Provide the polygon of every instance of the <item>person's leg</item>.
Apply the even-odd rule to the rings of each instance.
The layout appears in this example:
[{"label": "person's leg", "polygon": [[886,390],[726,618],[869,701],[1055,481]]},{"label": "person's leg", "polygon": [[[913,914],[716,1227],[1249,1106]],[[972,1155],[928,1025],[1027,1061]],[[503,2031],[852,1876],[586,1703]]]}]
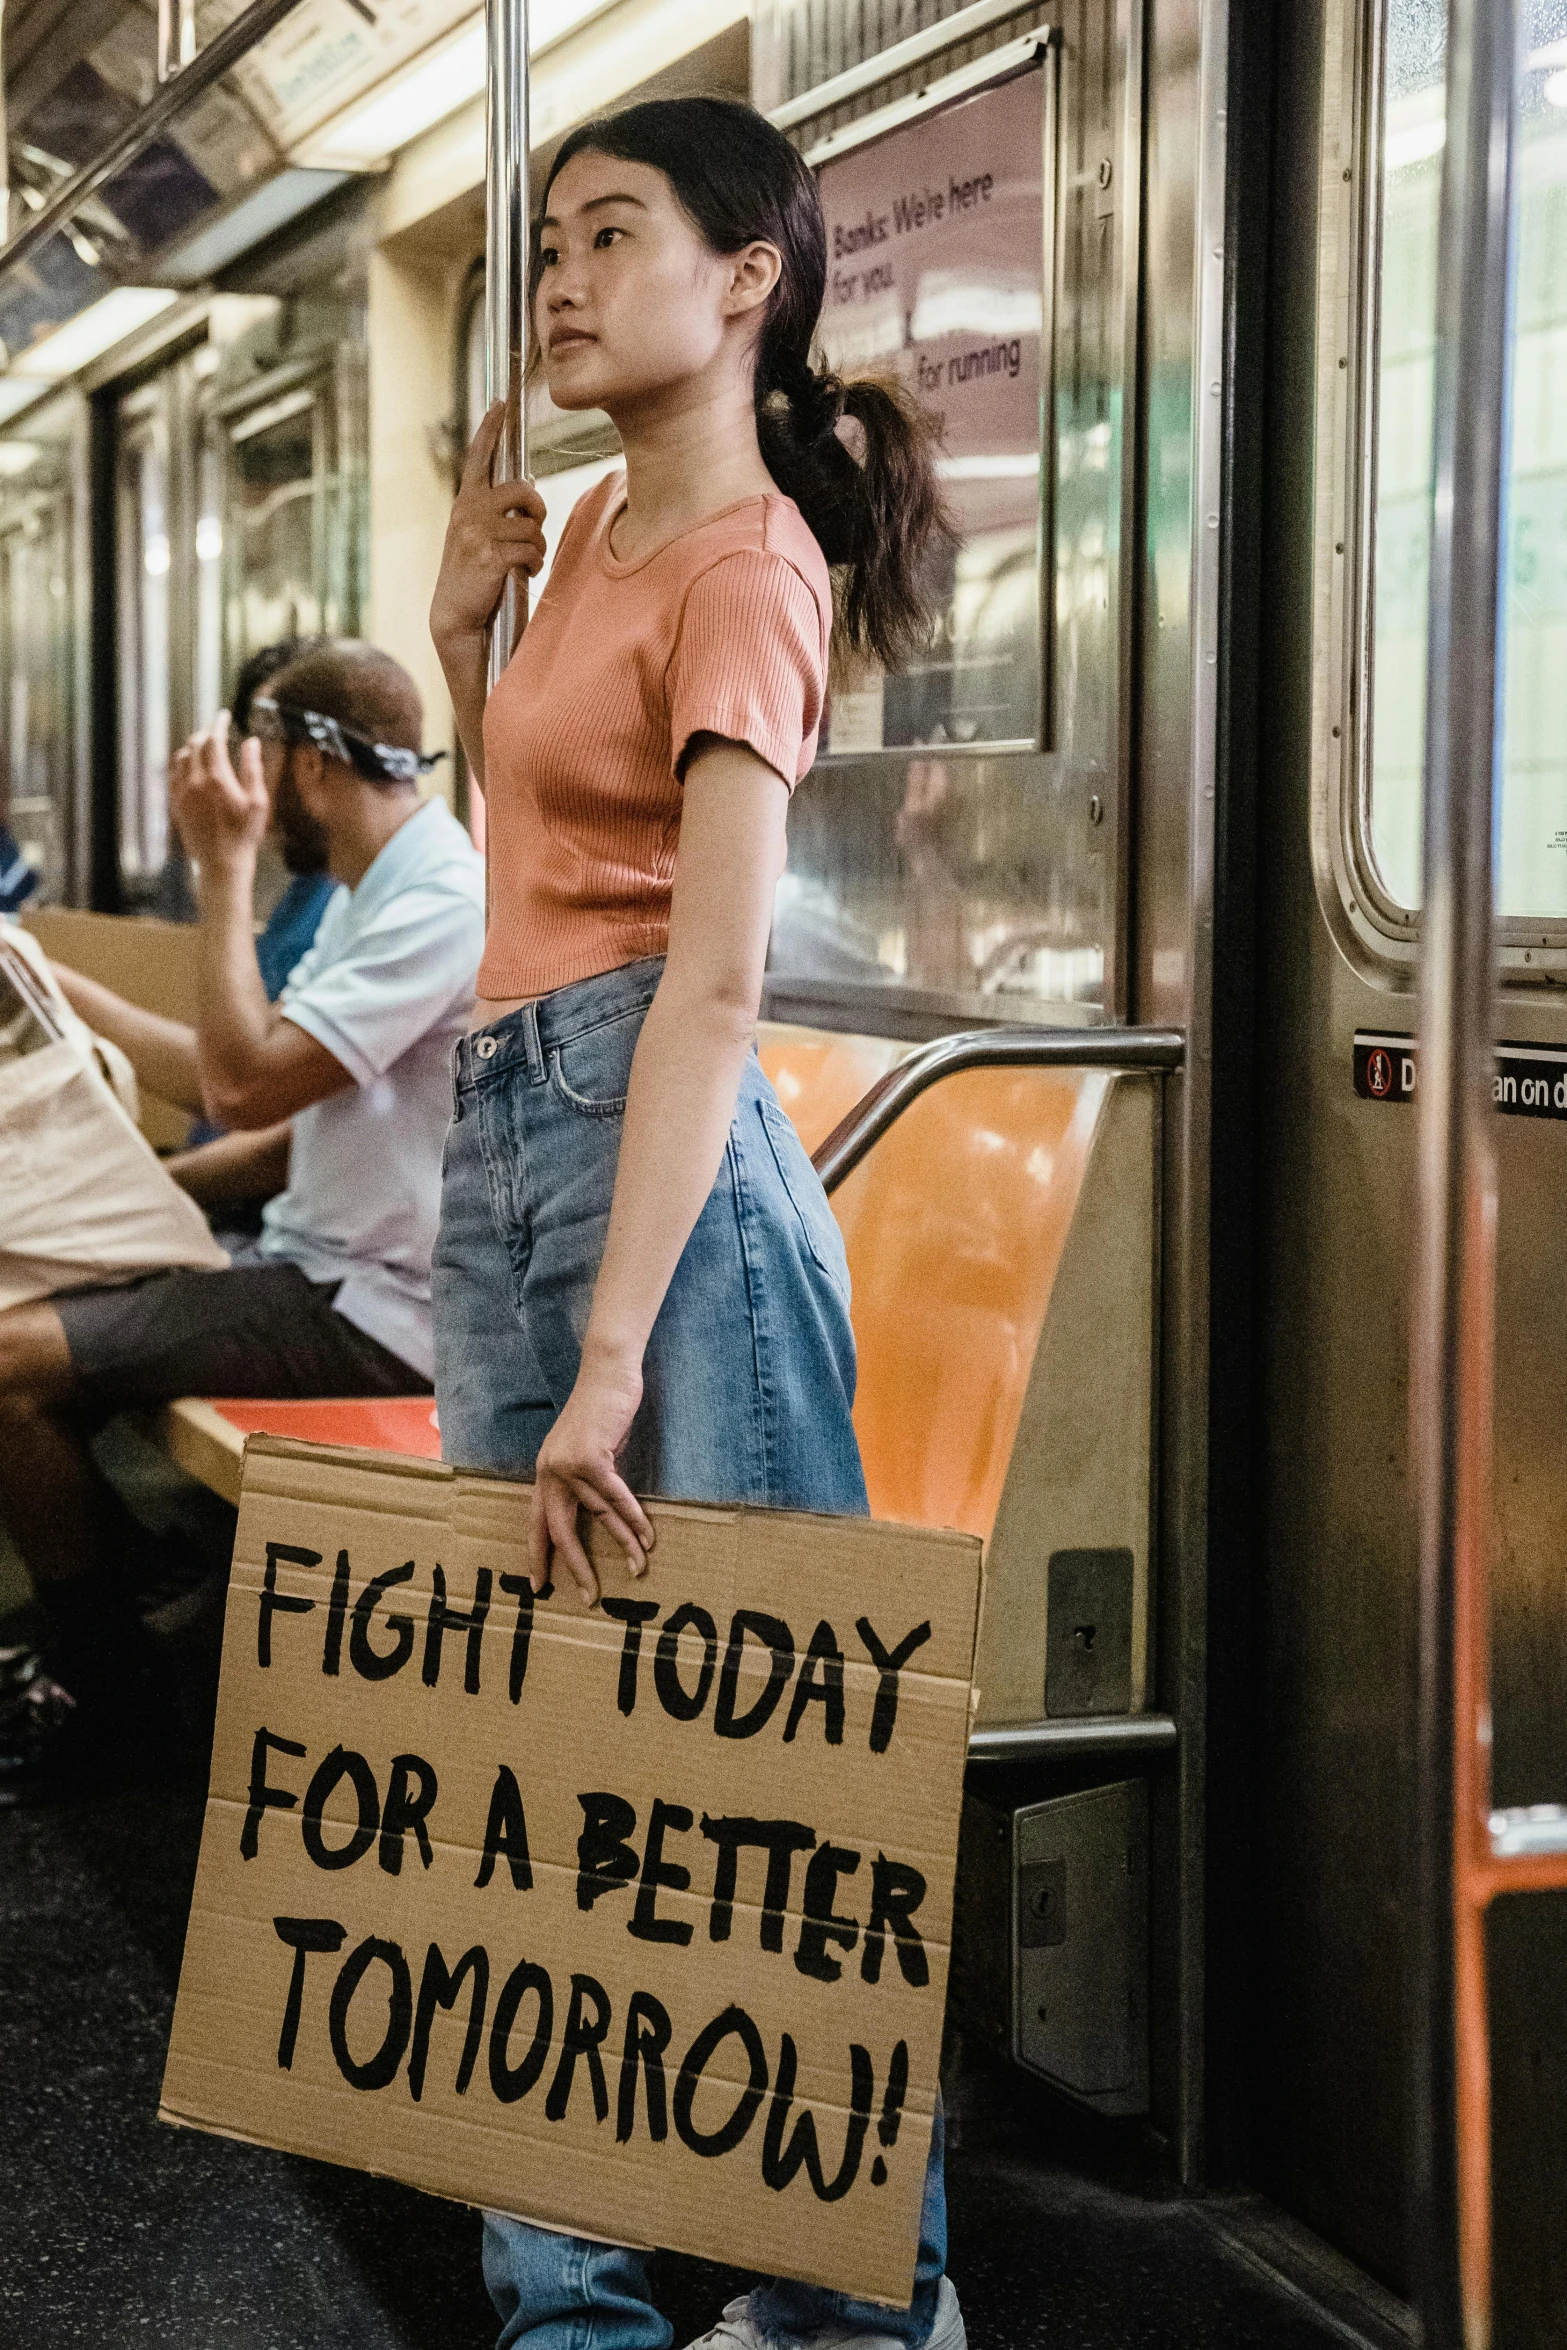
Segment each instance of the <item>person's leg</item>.
[{"label": "person's leg", "polygon": [[[487,1473],[526,1479],[558,1407],[532,1346],[520,1296],[529,1225],[513,1082],[527,1085],[527,1057],[521,1057],[521,1075],[471,1062],[466,1046],[444,1164],[440,1226],[432,1264],[437,1409],[444,1459]],[[497,2350],[526,2342],[531,2350],[667,2350],[673,2331],[652,2305],[645,2255],[488,2212],[484,2220],[484,2276],[502,2326]],[[483,1102],[470,1070],[484,1070]]]},{"label": "person's leg", "polygon": [[55,1307],[37,1302],[0,1312],[0,1513],[37,1586],[64,1581],[88,1567],[104,1567],[134,1521],[93,1460],[82,1421],[70,1408],[76,1384],[64,1327]]},{"label": "person's leg", "polygon": [[428,1392],[428,1382],[332,1310],[333,1289],[312,1283],[292,1264],[264,1260],[217,1272],[174,1270],[120,1287],[64,1293],[49,1304],[0,1313],[0,1506],[31,1571],[50,1626],[49,1676],[34,1680],[0,1723],[0,1797],[11,1802],[113,1759],[129,1725],[154,1740],[162,1714],[144,1703],[157,1656],[135,1605],[135,1584],[156,1555],[156,1544],[121,1502],[87,1451],[87,1433],[119,1409],[195,1394],[327,1395]]},{"label": "person's leg", "polygon": [[[944,2119],[939,2100],[934,2118],[924,2186],[913,2295],[909,2309],[900,2311],[818,2287],[789,2280],[772,2280],[748,2295],[748,2317],[765,2340],[783,2345],[802,2343],[821,2333],[876,2336],[921,2350],[946,2312],[942,2306],[942,2287],[946,2269],[947,2225],[944,2173]],[[949,2290],[947,2299],[955,2320],[955,2304]]]},{"label": "person's leg", "polygon": [[88,1443],[89,1424],[73,1406],[75,1381],[63,1323],[52,1305],[31,1303],[0,1313],[0,1514],[28,1569],[49,1627],[48,1667],[79,1703],[107,1716],[120,1714],[141,1688],[151,1649],[131,1600],[125,1564],[146,1549],[147,1537],[93,1459]]},{"label": "person's leg", "polygon": [[528,2350],[668,2350],[674,2330],[653,2306],[644,2252],[588,2240],[491,2213],[484,2214],[483,2267],[486,2285],[502,2323],[496,2350],[526,2343]]}]

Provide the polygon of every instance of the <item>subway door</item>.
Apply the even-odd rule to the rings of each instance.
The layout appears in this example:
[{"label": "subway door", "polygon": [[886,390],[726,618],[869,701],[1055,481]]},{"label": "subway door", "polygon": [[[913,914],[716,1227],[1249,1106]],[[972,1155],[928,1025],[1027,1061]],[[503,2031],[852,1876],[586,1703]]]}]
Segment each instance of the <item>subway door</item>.
[{"label": "subway door", "polygon": [[[1389,2282],[1407,2283],[1406,2011],[1417,1537],[1408,1443],[1410,1291],[1417,1168],[1414,1096],[1437,230],[1444,140],[1442,13],[1417,0],[1386,0],[1379,19],[1347,0],[1278,12],[1274,251],[1281,257],[1270,329],[1267,628],[1262,750],[1259,1079],[1267,1152],[1260,1730],[1257,2182]],[[1567,423],[1559,361],[1567,331],[1567,85],[1559,11],[1521,8],[1503,646],[1504,676],[1496,862],[1498,1219],[1493,1572],[1493,1799],[1500,1806],[1567,1801],[1564,1397],[1567,1393],[1567,1099],[1555,1091],[1567,1058],[1567,638]],[[1567,2316],[1567,1897],[1501,1901],[1489,1920],[1497,2350],[1564,2350]]]},{"label": "subway door", "polygon": [[77,774],[72,622],[72,502],[69,484],[69,414],[55,432],[52,412],[41,431],[0,437],[0,810],[38,884],[32,905],[63,903],[79,898],[85,876],[86,844],[76,819]]},{"label": "subway door", "polygon": [[171,756],[196,724],[197,637],[201,608],[193,353],[119,395],[114,413],[115,808],[117,898],[122,909],[188,919],[194,911],[185,862],[169,820],[168,774]]}]

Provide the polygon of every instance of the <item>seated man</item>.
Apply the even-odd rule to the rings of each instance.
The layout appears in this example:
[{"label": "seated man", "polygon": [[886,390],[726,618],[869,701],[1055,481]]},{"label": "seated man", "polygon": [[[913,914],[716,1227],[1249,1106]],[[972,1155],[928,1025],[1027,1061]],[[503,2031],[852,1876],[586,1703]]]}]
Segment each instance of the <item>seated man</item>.
[{"label": "seated man", "polygon": [[[429,1284],[454,1040],[468,1020],[485,919],[483,863],[442,801],[419,799],[421,708],[413,682],[395,661],[365,645],[339,642],[308,651],[277,676],[252,711],[257,734],[230,763],[226,717],[179,754],[171,807],[200,876],[198,1060],[206,1108],[234,1132],[214,1150],[250,1149],[252,1190],[264,1190],[268,1154],[289,1180],[265,1211],[263,1234],[220,1273],[174,1270],[119,1288],[76,1291],[0,1313],[0,1511],[33,1577],[48,1623],[48,1665],[0,1717],[0,1802],[84,1778],[148,1731],[151,1654],[125,1571],[147,1540],[92,1460],[86,1438],[113,1411],[189,1393],[329,1396],[427,1393],[433,1369]],[[267,1004],[250,917],[256,858],[271,800],[285,822],[319,826],[330,870],[344,885],[275,1008]]]},{"label": "seated man", "polygon": [[[131,1003],[106,986],[58,964],[55,973],[68,1000],[89,1026],[124,1050],[144,1087],[179,1106],[201,1113],[202,1095],[195,1028]],[[270,828],[290,879],[256,941],[257,959],[268,1000],[275,1002],[294,967],[312,944],[338,883],[327,870],[321,830],[291,794],[283,809],[273,806]],[[242,665],[235,678],[229,735],[231,751],[251,732],[251,702],[284,667],[329,640],[296,637],[259,649]],[[232,1154],[189,1151],[170,1163],[170,1172],[205,1205],[239,1206],[240,1194],[232,1188]],[[198,1114],[188,1140],[194,1147],[211,1141],[222,1129]]]}]

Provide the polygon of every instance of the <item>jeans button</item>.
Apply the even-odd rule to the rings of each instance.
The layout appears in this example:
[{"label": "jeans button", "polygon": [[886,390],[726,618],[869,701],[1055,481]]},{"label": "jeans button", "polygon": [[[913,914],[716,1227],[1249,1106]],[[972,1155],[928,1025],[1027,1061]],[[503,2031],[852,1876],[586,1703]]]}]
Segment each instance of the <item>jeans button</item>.
[{"label": "jeans button", "polygon": [[493,1037],[486,1036],[480,1038],[477,1042],[474,1049],[477,1057],[484,1060],[490,1059],[497,1050],[498,1040]]}]

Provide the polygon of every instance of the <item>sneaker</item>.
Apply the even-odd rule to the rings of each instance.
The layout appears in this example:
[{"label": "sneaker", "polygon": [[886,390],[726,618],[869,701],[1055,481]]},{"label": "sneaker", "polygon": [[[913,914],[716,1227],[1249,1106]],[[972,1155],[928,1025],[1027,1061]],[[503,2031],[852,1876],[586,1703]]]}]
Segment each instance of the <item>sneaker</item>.
[{"label": "sneaker", "polygon": [[45,1668],[0,1711],[0,1809],[52,1801],[75,1794],[99,1792],[167,1775],[178,1758],[167,1711],[148,1678],[139,1675],[127,1702],[109,1707],[79,1705],[74,1695]]},{"label": "sneaker", "polygon": [[[749,2295],[728,2303],[718,2323],[690,2346],[688,2350],[775,2350],[771,2339],[749,2315]],[[904,2336],[832,2324],[805,2337],[799,2350],[908,2350]],[[939,2286],[936,2318],[923,2350],[967,2350],[966,2332],[956,2292],[949,2278],[943,2277]]]},{"label": "sneaker", "polygon": [[21,1695],[43,1667],[39,1649],[28,1642],[0,1645],[0,1706]]}]

